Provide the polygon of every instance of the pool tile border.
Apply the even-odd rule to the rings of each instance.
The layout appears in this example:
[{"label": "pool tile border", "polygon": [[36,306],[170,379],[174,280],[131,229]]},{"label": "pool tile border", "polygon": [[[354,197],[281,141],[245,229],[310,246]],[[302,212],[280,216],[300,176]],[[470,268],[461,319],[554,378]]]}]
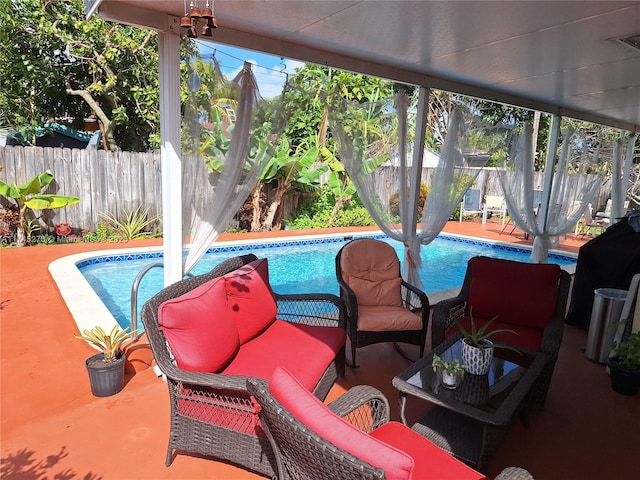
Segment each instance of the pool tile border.
[{"label": "pool tile border", "polygon": [[[79,270],[84,266],[102,263],[117,263],[132,260],[158,259],[163,258],[163,248],[155,247],[105,250],[75,254],[55,260],[49,266],[49,270],[80,331],[99,325],[107,330],[118,324],[116,320]],[[358,238],[382,238],[387,237],[381,230],[367,233],[319,235],[302,239],[298,237],[281,237],[274,241],[255,240],[222,242],[207,251],[217,253],[226,252],[235,253],[259,249],[300,245],[324,244]],[[439,236],[445,240],[515,252],[531,252],[531,247],[522,246],[447,233]],[[431,304],[456,295],[459,289],[451,289],[440,292],[434,292],[427,294]],[[566,261],[576,260],[577,255],[566,254],[556,251],[551,251],[548,257]],[[572,275],[575,271],[575,265],[562,267]]]},{"label": "pool tile border", "polygon": [[[385,234],[375,234],[371,235],[335,236],[324,238],[317,238],[302,240],[291,240],[281,239],[276,242],[266,242],[244,243],[240,245],[223,245],[209,248],[206,253],[221,253],[230,252],[234,253],[261,249],[323,244],[341,242],[347,239],[364,238],[386,238]],[[489,242],[484,240],[458,236],[450,234],[440,234],[439,238],[449,241],[499,250],[521,253],[531,252],[531,248],[496,242]],[[77,268],[101,263],[120,262],[135,260],[156,259],[163,258],[163,251],[143,252],[109,256],[94,257],[76,263]],[[570,261],[577,258],[573,255],[550,252],[548,258],[564,261]]]}]

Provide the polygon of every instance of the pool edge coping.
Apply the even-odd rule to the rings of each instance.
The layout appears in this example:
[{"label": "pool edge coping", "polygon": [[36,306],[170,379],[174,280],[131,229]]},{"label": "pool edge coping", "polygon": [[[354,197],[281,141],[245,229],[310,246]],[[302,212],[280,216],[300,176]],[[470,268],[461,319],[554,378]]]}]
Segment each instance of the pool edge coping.
[{"label": "pool edge coping", "polygon": [[[49,264],[48,269],[78,328],[81,332],[99,325],[106,330],[111,330],[118,322],[80,271],[76,264],[98,257],[137,253],[163,252],[163,246],[137,247],[106,249],[89,252],[84,252],[70,255],[56,259]],[[315,240],[326,238],[341,238],[386,235],[380,230],[296,236],[288,236],[259,239],[250,239],[213,242],[210,248],[294,241]],[[440,232],[445,236],[466,239],[494,245],[501,245],[516,249],[531,251],[532,247],[523,245],[458,234]],[[459,287],[430,293],[427,294],[431,307],[443,299],[454,297],[459,291]],[[550,254],[577,258],[577,254],[556,250],[549,250]],[[575,274],[575,265],[561,267],[571,275]]]}]

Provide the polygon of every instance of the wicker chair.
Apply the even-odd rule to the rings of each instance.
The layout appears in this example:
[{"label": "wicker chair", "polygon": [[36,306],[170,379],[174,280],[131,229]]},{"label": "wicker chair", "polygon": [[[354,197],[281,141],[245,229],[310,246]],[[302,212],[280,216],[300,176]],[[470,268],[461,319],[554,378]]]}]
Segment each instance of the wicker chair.
[{"label": "wicker chair", "polygon": [[[279,480],[323,480],[330,479],[353,480],[386,479],[385,470],[375,467],[332,443],[315,432],[296,417],[279,402],[270,391],[266,381],[259,379],[248,379],[247,389],[259,404],[261,409],[259,414],[264,428],[276,454],[277,476]],[[371,386],[360,385],[352,388],[327,406],[330,410],[362,431],[369,433],[389,423],[389,404],[383,393]],[[400,437],[406,435],[405,443],[414,444],[415,462],[431,462],[435,465],[446,463],[456,469],[459,474],[456,478],[483,478],[482,474],[474,471],[435,446],[430,450],[420,448],[431,443],[403,425],[398,424],[396,431]],[[499,480],[533,480],[526,470],[510,467],[499,474]],[[431,476],[437,478],[437,474]]]},{"label": "wicker chair", "polygon": [[[520,335],[498,334],[494,340],[549,354],[549,363],[534,386],[531,405],[536,410],[543,410],[563,335],[570,276],[557,265],[547,264],[532,264],[486,257],[474,257],[469,260],[463,284],[458,296],[442,301],[435,305],[432,316],[432,347],[439,345],[449,336],[458,331],[456,320],[467,323],[472,313],[478,327],[486,321],[497,316],[490,329],[506,328],[514,330]],[[535,317],[535,325],[528,325],[521,319],[534,316],[541,308],[549,313],[547,318]],[[481,316],[484,320],[477,318],[479,303],[483,311],[492,311]],[[546,277],[539,281],[538,277]]]},{"label": "wicker chair", "polygon": [[352,240],[342,247],[336,256],[336,274],[340,289],[340,295],[347,307],[347,332],[351,345],[351,366],[356,367],[356,348],[382,342],[392,342],[401,353],[406,356],[396,343],[400,342],[420,346],[419,357],[423,355],[425,346],[430,310],[429,301],[425,293],[402,279],[400,272],[400,263],[393,247],[381,240],[364,238]]},{"label": "wicker chair", "polygon": [[[143,307],[141,316],[156,362],[167,379],[171,408],[170,431],[166,460],[167,467],[172,463],[175,451],[204,455],[231,462],[266,476],[273,476],[275,460],[271,447],[260,426],[254,402],[246,390],[247,377],[213,373],[190,372],[178,368],[172,358],[163,334],[158,328],[158,307],[167,300],[181,296],[204,283],[233,271],[257,259],[255,255],[250,254],[231,258],[223,262],[206,274],[185,279],[166,287],[148,301]],[[317,294],[283,295],[275,294],[278,307],[277,318],[307,324],[339,327],[344,328],[346,310],[339,298],[333,295]],[[313,393],[323,400],[338,377],[344,375],[344,348],[329,366],[315,388]]]}]

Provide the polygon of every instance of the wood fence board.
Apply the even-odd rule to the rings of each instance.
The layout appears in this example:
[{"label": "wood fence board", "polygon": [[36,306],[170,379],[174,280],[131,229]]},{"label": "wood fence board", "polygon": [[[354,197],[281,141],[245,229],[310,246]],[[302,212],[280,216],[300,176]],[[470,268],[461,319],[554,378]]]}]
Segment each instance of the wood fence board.
[{"label": "wood fence board", "polygon": [[[48,214],[52,216],[50,226],[63,221],[69,222],[73,228],[94,231],[99,220],[107,213],[122,219],[125,212],[130,212],[139,206],[144,209],[149,208],[149,216],[162,214],[162,184],[160,152],[139,153],[34,147],[2,146],[0,150],[0,180],[21,185],[49,168],[54,174],[55,182],[50,192],[80,197],[80,203]],[[376,192],[387,205],[390,196],[399,190],[397,167],[381,167],[376,182]],[[212,188],[211,184],[197,174],[198,179],[186,173],[183,182],[185,189],[191,188],[200,206],[205,207],[207,193]],[[479,188],[485,194],[500,194],[501,190],[497,176],[491,169],[484,169],[478,177],[474,188]],[[610,196],[612,179],[608,178],[600,189],[593,202],[594,209],[601,210]],[[283,203],[285,218],[289,217],[299,204],[302,197],[286,196]],[[430,186],[433,169],[424,168],[421,180]],[[534,177],[534,188],[543,182],[543,172],[535,172]],[[2,206],[8,201],[1,199]]]}]

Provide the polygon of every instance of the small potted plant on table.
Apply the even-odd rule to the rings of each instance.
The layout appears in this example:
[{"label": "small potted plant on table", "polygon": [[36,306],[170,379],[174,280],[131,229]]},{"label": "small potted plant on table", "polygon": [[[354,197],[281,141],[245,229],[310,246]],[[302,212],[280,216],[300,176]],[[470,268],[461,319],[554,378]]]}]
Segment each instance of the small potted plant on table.
[{"label": "small potted plant on table", "polygon": [[456,357],[452,360],[446,360],[434,354],[432,362],[432,366],[434,373],[440,371],[441,374],[442,384],[445,388],[452,389],[457,387],[457,386],[462,380],[464,376],[464,368],[461,362]]},{"label": "small potted plant on table", "polygon": [[124,374],[126,357],[122,349],[124,342],[131,338],[133,333],[122,329],[119,325],[115,325],[108,335],[99,325],[90,330],[85,330],[80,334],[75,335],[76,338],[83,340],[99,349],[103,353],[98,353],[86,359],[86,363],[92,394],[98,397],[104,397],[113,395],[119,392],[124,387]]},{"label": "small potted plant on table", "polygon": [[630,336],[618,343],[614,343],[612,350],[612,356],[608,359],[608,364],[610,372],[611,384],[614,391],[626,395],[636,395],[640,389],[640,331],[628,335]]},{"label": "small potted plant on table", "polygon": [[493,342],[490,337],[498,333],[506,332],[517,334],[515,331],[508,329],[500,329],[488,330],[490,326],[498,317],[493,317],[478,329],[470,311],[470,330],[466,330],[457,318],[456,323],[463,337],[462,352],[463,363],[465,368],[468,373],[476,375],[483,375],[488,372],[494,355],[494,348],[505,348],[520,353],[515,347],[505,344]]}]

